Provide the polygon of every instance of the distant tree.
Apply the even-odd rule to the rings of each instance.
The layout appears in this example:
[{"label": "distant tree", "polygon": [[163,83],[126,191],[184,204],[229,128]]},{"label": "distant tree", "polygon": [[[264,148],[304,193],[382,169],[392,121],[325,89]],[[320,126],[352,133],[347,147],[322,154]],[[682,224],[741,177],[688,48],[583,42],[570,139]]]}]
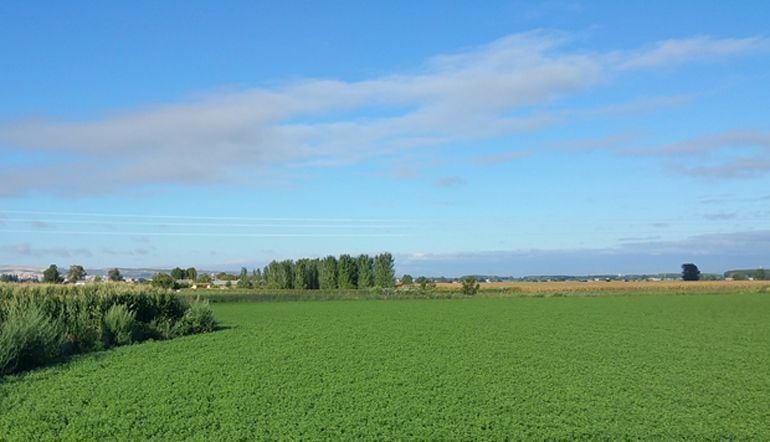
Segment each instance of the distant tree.
[{"label": "distant tree", "polygon": [[402,276],[401,281],[402,285],[412,285],[414,281],[413,280],[412,276],[408,274],[406,274]]},{"label": "distant tree", "polygon": [[755,270],[753,274],[753,278],[756,280],[765,280],[767,279],[767,275],[765,269],[761,268]]},{"label": "distant tree", "polygon": [[732,279],[737,281],[742,280],[747,280],[748,278],[746,274],[742,272],[733,272],[729,275],[733,278]]},{"label": "distant tree", "polygon": [[108,271],[108,279],[111,281],[116,282],[123,281],[123,277],[120,272],[118,268],[113,268]]},{"label": "distant tree", "polygon": [[323,290],[333,290],[337,288],[338,277],[337,260],[334,256],[328,256],[321,261],[318,269],[319,279],[319,288]]},{"label": "distant tree", "polygon": [[86,272],[83,266],[79,265],[71,265],[68,271],[67,278],[68,282],[75,282],[83,280],[86,276]]},{"label": "distant tree", "polygon": [[101,283],[103,280],[102,276],[96,275],[93,280],[96,283]]},{"label": "distant tree", "polygon": [[357,261],[349,255],[344,254],[339,257],[338,264],[338,280],[337,285],[339,289],[353,289],[357,287],[358,277]]},{"label": "distant tree", "polygon": [[240,272],[239,277],[237,284],[238,289],[239,288],[251,288],[252,284],[250,279],[248,273],[247,269],[244,267],[242,267]]},{"label": "distant tree", "polygon": [[195,280],[197,279],[197,271],[195,267],[190,267],[184,271],[186,279]]},{"label": "distant tree", "polygon": [[682,271],[682,279],[685,281],[696,281],[700,279],[700,273],[701,273],[696,265],[691,263],[686,263],[681,265]]},{"label": "distant tree", "polygon": [[319,289],[318,274],[318,260],[310,259],[300,259],[296,261],[294,271],[294,289]]},{"label": "distant tree", "polygon": [[357,287],[361,289],[368,288],[373,286],[373,259],[367,255],[361,254],[356,258],[357,266],[357,274],[358,278],[357,283]]},{"label": "distant tree", "polygon": [[273,289],[290,289],[293,285],[293,261],[289,260],[285,260],[283,261],[271,261],[265,269],[265,278],[267,283],[267,287]]},{"label": "distant tree", "polygon": [[215,275],[215,279],[223,281],[234,281],[238,279],[238,276],[236,275],[225,272],[220,272]]},{"label": "distant tree", "polygon": [[264,287],[265,283],[262,271],[258,268],[257,268],[252,271],[252,285],[253,287],[258,288]]},{"label": "distant tree", "polygon": [[55,264],[51,264],[43,273],[43,282],[50,283],[59,283],[63,281],[63,279],[59,272],[58,268]]},{"label": "distant tree", "polygon": [[212,278],[210,274],[208,273],[202,273],[198,275],[197,276],[196,280],[197,282],[206,283],[210,283],[212,282]]},{"label": "distant tree", "polygon": [[436,287],[436,283],[429,279],[423,276],[419,276],[415,281],[419,286],[421,290],[424,290],[431,289]]},{"label": "distant tree", "polygon": [[175,267],[175,268],[171,270],[170,275],[174,280],[180,280],[185,279],[185,274],[184,270],[179,267]]},{"label": "distant tree", "polygon": [[8,283],[11,282],[19,282],[19,279],[17,275],[13,274],[3,274],[1,275],[0,276],[0,282]]},{"label": "distant tree", "polygon": [[168,274],[164,273],[156,273],[153,277],[151,282],[153,286],[161,288],[170,289],[174,288],[176,284],[176,281],[174,277]]},{"label": "distant tree", "polygon": [[475,295],[478,291],[481,285],[477,281],[475,277],[471,276],[465,276],[462,281],[462,291],[464,295],[470,296]]},{"label": "distant tree", "polygon": [[394,260],[391,254],[386,252],[376,256],[374,260],[374,287],[390,288],[395,286],[395,281]]}]

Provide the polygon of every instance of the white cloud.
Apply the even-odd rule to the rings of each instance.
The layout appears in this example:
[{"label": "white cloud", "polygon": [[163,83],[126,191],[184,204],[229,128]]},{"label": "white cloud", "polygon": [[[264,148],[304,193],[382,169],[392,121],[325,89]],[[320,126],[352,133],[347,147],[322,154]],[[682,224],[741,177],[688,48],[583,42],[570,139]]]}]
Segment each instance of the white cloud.
[{"label": "white cloud", "polygon": [[760,37],[718,39],[707,36],[700,36],[691,38],[666,40],[658,43],[652,48],[621,56],[618,66],[620,70],[653,68],[661,66],[668,66],[696,60],[712,60],[744,53],[750,51],[768,48],[769,44],[768,40]]},{"label": "white cloud", "polygon": [[702,178],[721,179],[752,178],[770,173],[770,133],[753,130],[732,130],[691,138],[656,149],[648,150],[642,153],[665,157],[672,169],[683,174]]},{"label": "white cloud", "polygon": [[[3,184],[0,197],[30,192],[80,194],[99,194],[139,185],[163,183],[198,184],[238,182],[258,174],[267,174],[274,166],[325,167],[354,163],[364,159],[408,151],[421,146],[440,145],[459,140],[473,140],[539,130],[559,122],[564,116],[536,111],[538,106],[590,89],[612,73],[617,66],[611,54],[590,54],[567,50],[567,35],[541,31],[512,35],[483,46],[432,58],[414,72],[384,76],[356,82],[308,79],[272,88],[257,88],[230,93],[209,95],[192,102],[128,110],[87,121],[18,121],[0,127],[0,144],[14,151],[56,152],[69,160],[58,163],[0,168]],[[620,67],[651,66],[663,60],[686,60],[706,55],[730,55],[758,46],[764,39],[716,39],[701,37],[693,39],[663,42],[655,49],[626,57]],[[630,110],[608,108],[600,112],[615,113]],[[660,106],[658,102],[642,106]]]}]

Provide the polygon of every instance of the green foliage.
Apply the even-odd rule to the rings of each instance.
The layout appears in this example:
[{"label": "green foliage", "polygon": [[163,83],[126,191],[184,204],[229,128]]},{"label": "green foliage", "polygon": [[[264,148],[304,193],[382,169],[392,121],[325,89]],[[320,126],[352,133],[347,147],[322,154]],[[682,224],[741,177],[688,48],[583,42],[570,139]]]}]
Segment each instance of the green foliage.
[{"label": "green foliage", "polygon": [[212,278],[210,274],[206,273],[201,273],[203,274],[198,275],[196,279],[197,282],[207,283],[211,283],[212,282]]},{"label": "green foliage", "polygon": [[744,272],[740,272],[736,271],[731,273],[730,276],[733,280],[740,281],[749,279],[748,278],[748,277]]},{"label": "green foliage", "polygon": [[185,274],[184,270],[179,267],[176,267],[171,270],[170,275],[174,280],[178,280],[183,279],[185,278]]},{"label": "green foliage", "polygon": [[157,273],[152,277],[151,284],[155,287],[166,289],[173,289],[176,285],[176,281],[174,277],[169,275],[165,273]]},{"label": "green foliage", "polygon": [[84,280],[86,276],[86,272],[83,266],[79,265],[71,265],[68,271],[67,278],[68,282],[75,282]]},{"label": "green foliage", "polygon": [[471,296],[476,294],[480,287],[480,285],[474,276],[467,276],[462,279],[462,293],[467,296]]},{"label": "green foliage", "polygon": [[587,298],[487,299],[479,297],[450,300],[380,302],[313,302],[212,305],[216,317],[231,327],[221,331],[170,341],[128,346],[118,351],[83,356],[73,363],[6,378],[0,385],[0,439],[13,441],[62,440],[636,440],[770,440],[767,418],[770,384],[767,379],[770,297],[752,292],[699,295],[640,295],[633,294]]},{"label": "green foliage", "polygon": [[39,307],[35,305],[24,305],[16,304],[6,311],[0,324],[0,375],[32,368],[57,358],[59,353],[61,341],[61,328],[58,322],[47,314]]},{"label": "green foliage", "polygon": [[187,335],[200,333],[213,332],[216,328],[216,322],[208,301],[203,301],[197,300],[189,304],[191,305],[185,312],[183,316],[176,326],[175,333],[179,335]]},{"label": "green foliage", "polygon": [[252,282],[250,277],[249,277],[247,269],[243,267],[242,266],[237,284],[238,289],[239,288],[251,288],[252,286]]},{"label": "green foliage", "polygon": [[402,276],[401,280],[401,284],[407,286],[412,285],[414,282],[412,275],[406,274]]},{"label": "green foliage", "polygon": [[318,272],[318,260],[308,259],[300,259],[295,263],[294,280],[293,287],[296,289],[308,290],[309,289],[319,289]]},{"label": "green foliage", "polygon": [[8,274],[2,273],[4,274],[0,274],[0,282],[3,283],[15,282],[19,282],[19,279],[17,275],[13,274]]},{"label": "green foliage", "polygon": [[357,262],[350,255],[344,254],[338,258],[338,276],[337,287],[340,289],[353,289],[357,287],[358,273]]},{"label": "green foliage", "polygon": [[91,304],[87,302],[74,302],[66,304],[65,308],[67,309],[65,319],[62,321],[66,327],[65,338],[66,345],[65,350],[66,353],[85,353],[95,351],[103,350],[103,326],[101,306],[97,304]]},{"label": "green foliage", "polygon": [[196,280],[198,275],[197,271],[195,267],[190,267],[185,270],[185,275],[186,279],[189,279],[194,281]]},{"label": "green foliage", "polygon": [[265,270],[265,275],[268,288],[279,289],[289,289],[293,287],[294,277],[294,263],[290,260],[286,260],[282,261],[273,261],[269,263]]},{"label": "green foliage", "polygon": [[436,283],[433,281],[423,276],[421,276],[416,279],[416,282],[421,290],[425,291],[426,290],[431,290],[436,288]]},{"label": "green foliage", "polygon": [[696,281],[700,279],[700,273],[701,273],[696,265],[691,263],[682,264],[682,279],[685,281]]},{"label": "green foliage", "polygon": [[767,278],[767,274],[765,270],[766,269],[761,268],[754,270],[753,276],[754,280],[766,280]]},{"label": "green foliage", "polygon": [[328,256],[320,262],[318,271],[319,275],[319,288],[322,290],[332,290],[338,288],[338,272],[337,259],[333,256]]},{"label": "green foliage", "polygon": [[356,260],[357,264],[357,272],[358,276],[357,287],[360,288],[366,288],[373,287],[373,259],[367,255],[363,254],[358,256]]},{"label": "green foliage", "polygon": [[[4,360],[3,364],[12,367],[6,370],[16,370],[16,366],[26,368],[56,359],[60,355],[91,352],[112,346],[150,339],[162,339],[175,336],[175,330],[183,329],[190,333],[209,329],[199,324],[208,324],[213,318],[205,316],[205,308],[197,305],[193,312],[188,313],[192,307],[184,300],[170,291],[116,284],[64,285],[20,284],[10,285],[0,284],[0,351]],[[27,336],[49,337],[53,335],[54,329],[57,337],[54,354],[48,351],[30,351],[20,354],[32,354],[19,363],[6,361],[13,360],[12,348],[51,349],[51,345],[41,346],[40,342],[49,343],[50,339],[21,339]],[[23,342],[32,342],[27,347],[22,346]]]},{"label": "green foliage", "polygon": [[377,287],[386,288],[395,287],[395,281],[394,260],[391,254],[386,252],[378,255],[374,258],[374,266],[373,270],[374,274],[374,286]]},{"label": "green foliage", "polygon": [[59,283],[63,281],[63,279],[59,272],[58,268],[55,264],[51,264],[43,273],[43,282],[55,284],[55,283]]},{"label": "green foliage", "polygon": [[103,341],[106,348],[115,345],[126,345],[134,342],[137,331],[137,325],[134,313],[130,311],[126,305],[120,304],[114,304],[106,312],[103,319]]},{"label": "green foliage", "polygon": [[118,282],[123,280],[123,276],[121,274],[118,268],[113,268],[108,271],[108,279],[113,282]]}]

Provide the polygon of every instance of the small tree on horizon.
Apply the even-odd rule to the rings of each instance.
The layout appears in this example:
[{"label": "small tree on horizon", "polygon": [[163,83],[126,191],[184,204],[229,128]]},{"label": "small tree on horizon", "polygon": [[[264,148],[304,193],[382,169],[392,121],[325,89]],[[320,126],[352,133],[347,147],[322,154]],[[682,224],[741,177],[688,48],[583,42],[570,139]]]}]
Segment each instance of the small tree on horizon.
[{"label": "small tree on horizon", "polygon": [[75,282],[83,280],[86,276],[86,272],[83,266],[79,265],[71,265],[68,271],[67,278],[68,282]]},{"label": "small tree on horizon", "polygon": [[123,277],[120,272],[118,268],[113,268],[108,271],[108,279],[113,282],[119,282],[123,280]]},{"label": "small tree on horizon", "polygon": [[151,281],[152,285],[156,287],[170,289],[174,288],[176,284],[176,280],[168,274],[164,273],[158,273],[153,276]]},{"label": "small tree on horizon", "polygon": [[50,283],[61,283],[63,280],[57,266],[55,264],[51,264],[43,273],[43,282]]},{"label": "small tree on horizon", "polygon": [[479,291],[480,285],[474,276],[465,276],[462,281],[462,291],[464,295],[469,296],[475,295]]},{"label": "small tree on horizon", "polygon": [[686,263],[681,265],[682,271],[682,279],[685,281],[696,281],[700,279],[700,275],[701,273],[696,265],[691,263]]}]

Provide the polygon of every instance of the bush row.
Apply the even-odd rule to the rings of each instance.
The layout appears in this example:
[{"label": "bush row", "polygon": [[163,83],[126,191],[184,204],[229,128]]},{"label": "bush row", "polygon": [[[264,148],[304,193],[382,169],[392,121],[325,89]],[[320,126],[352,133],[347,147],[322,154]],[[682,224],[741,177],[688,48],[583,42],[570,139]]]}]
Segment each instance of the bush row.
[{"label": "bush row", "polygon": [[168,291],[146,287],[133,287],[121,284],[107,284],[72,286],[0,284],[0,375],[17,372],[45,364],[74,354],[89,352],[151,339],[167,339],[184,335],[212,331],[216,325],[207,301],[185,300]]}]

